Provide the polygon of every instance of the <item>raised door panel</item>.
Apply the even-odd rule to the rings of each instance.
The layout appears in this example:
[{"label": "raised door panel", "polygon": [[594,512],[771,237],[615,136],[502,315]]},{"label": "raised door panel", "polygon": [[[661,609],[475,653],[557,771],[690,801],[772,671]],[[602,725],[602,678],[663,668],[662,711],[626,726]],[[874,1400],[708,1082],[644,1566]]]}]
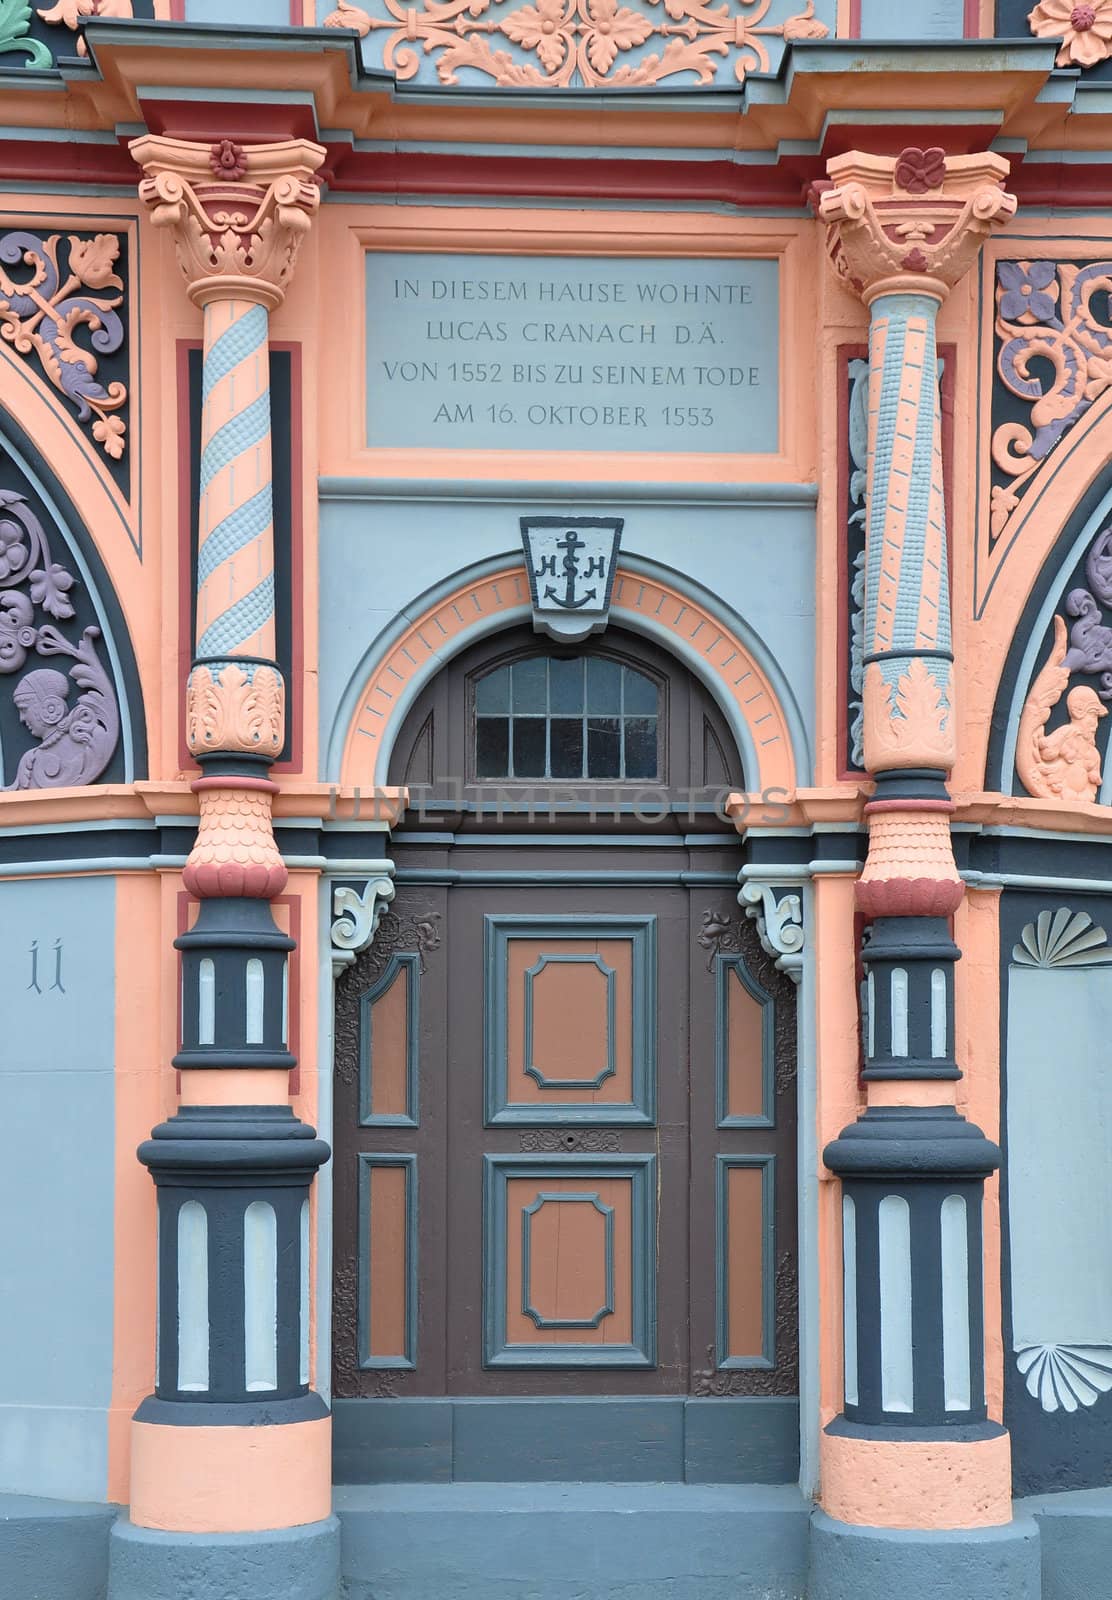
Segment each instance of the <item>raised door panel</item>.
[{"label": "raised door panel", "polygon": [[655,1356],[655,1157],[593,1157],[568,1154],[543,1161],[508,1156],[485,1158],[486,1208],[484,1249],[485,1361],[488,1366],[651,1367]]},{"label": "raised door panel", "polygon": [[651,1124],[655,1111],[655,1021],[656,956],[655,919],[651,916],[616,919],[584,914],[547,917],[488,915],[485,920],[484,953],[486,1118],[489,1124],[546,1125],[559,1122]]}]

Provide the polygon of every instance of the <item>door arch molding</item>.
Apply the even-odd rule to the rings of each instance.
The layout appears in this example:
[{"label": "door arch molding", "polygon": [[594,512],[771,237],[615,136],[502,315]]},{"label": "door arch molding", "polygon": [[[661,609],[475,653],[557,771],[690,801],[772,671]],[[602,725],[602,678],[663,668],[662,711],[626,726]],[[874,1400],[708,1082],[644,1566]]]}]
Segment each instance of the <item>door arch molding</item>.
[{"label": "door arch molding", "polygon": [[[803,721],[790,689],[766,645],[748,624],[693,581],[653,562],[625,554],[617,570],[610,613],[617,622],[662,644],[703,682],[719,705],[740,751],[750,793],[779,789],[789,794],[809,777],[810,759]],[[530,616],[529,587],[521,558],[505,556],[482,562],[418,597],[394,626],[377,637],[355,670],[342,700],[330,740],[326,778],[365,792],[386,785],[390,758],[408,710],[427,683],[461,651],[484,637],[520,623]]]}]

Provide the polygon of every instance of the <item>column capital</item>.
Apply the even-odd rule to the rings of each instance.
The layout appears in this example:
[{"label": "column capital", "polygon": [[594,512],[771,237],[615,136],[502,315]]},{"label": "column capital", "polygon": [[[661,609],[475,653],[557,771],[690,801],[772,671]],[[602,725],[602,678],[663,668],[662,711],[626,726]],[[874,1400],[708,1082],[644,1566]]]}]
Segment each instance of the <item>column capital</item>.
[{"label": "column capital", "polygon": [[315,175],[327,153],[320,145],[304,140],[245,146],[228,139],[207,143],[147,135],[131,142],[129,151],[144,173],[138,191],[155,225],[172,229],[178,258],[191,300],[201,306],[220,300],[249,300],[272,310],[281,304],[293,273],[298,252],[321,200]]},{"label": "column capital", "polygon": [[828,181],[819,187],[818,215],[827,225],[828,250],[836,273],[868,303],[884,293],[926,293],[941,301],[972,264],[989,233],[1015,215],[1018,201],[1002,187],[1011,167],[1005,158],[992,153],[948,156],[938,147],[922,150],[912,146],[895,157],[852,151],[833,158],[827,163]]}]

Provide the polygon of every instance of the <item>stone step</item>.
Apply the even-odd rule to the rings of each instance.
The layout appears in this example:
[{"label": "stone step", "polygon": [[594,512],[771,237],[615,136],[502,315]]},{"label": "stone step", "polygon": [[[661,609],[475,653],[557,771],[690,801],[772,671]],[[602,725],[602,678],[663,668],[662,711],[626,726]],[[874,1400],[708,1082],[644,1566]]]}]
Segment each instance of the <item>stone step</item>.
[{"label": "stone step", "polygon": [[747,1485],[508,1483],[382,1484],[336,1487],[334,1501],[342,1532],[341,1593],[345,1600],[802,1600],[806,1590],[809,1509],[796,1486]]}]

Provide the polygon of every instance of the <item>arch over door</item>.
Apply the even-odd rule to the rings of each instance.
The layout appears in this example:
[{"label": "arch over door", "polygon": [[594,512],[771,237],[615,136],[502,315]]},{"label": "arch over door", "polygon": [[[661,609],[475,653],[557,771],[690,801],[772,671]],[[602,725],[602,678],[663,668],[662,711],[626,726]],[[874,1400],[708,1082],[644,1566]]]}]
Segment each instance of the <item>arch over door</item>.
[{"label": "arch over door", "polygon": [[708,1399],[796,1394],[794,988],[765,955],[736,898],[742,849],[720,812],[721,795],[744,784],[738,756],[710,696],[665,652],[615,631],[577,650],[555,648],[524,629],[484,642],[449,666],[413,706],[395,751],[392,780],[411,785],[412,805],[392,845],[399,887],[375,941],[338,983],[336,1028],[334,1385],[337,1397],[669,1396]]}]

